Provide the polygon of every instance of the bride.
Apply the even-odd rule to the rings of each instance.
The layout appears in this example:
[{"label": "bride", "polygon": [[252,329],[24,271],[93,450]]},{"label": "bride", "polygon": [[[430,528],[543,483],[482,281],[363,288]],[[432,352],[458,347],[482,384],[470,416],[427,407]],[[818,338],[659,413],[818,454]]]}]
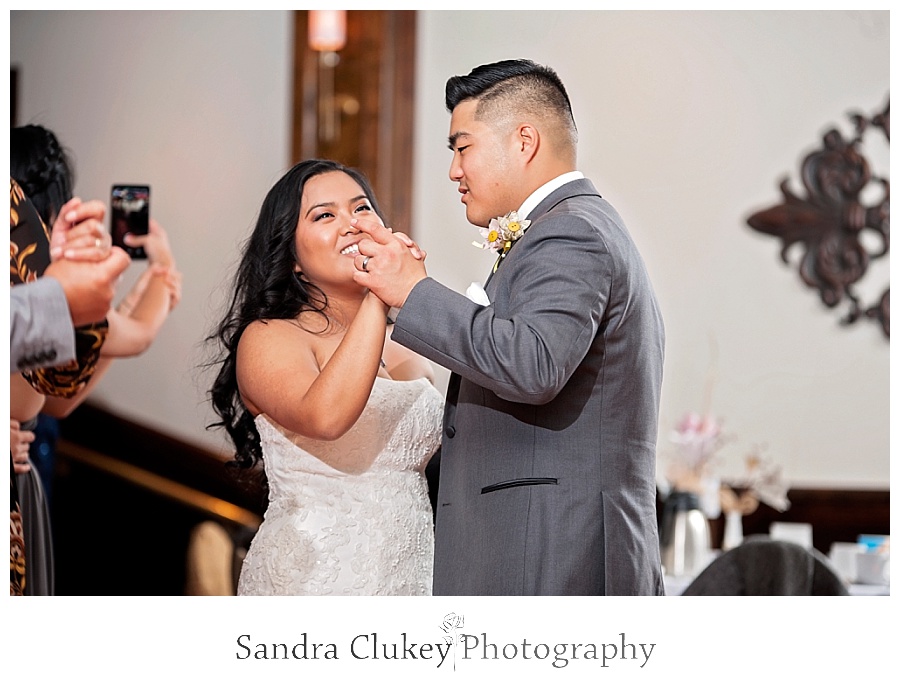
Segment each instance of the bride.
[{"label": "bride", "polygon": [[[238,595],[430,595],[433,559],[433,518],[423,469],[439,447],[443,398],[433,385],[433,372],[428,362],[388,338],[387,306],[353,280],[357,242],[362,236],[349,222],[363,216],[383,223],[371,188],[362,173],[328,160],[308,160],[295,165],[268,193],[236,274],[228,311],[212,336],[223,348],[211,394],[212,406],[235,446],[235,463],[250,470],[262,466],[268,489],[268,508],[243,563],[237,591]],[[425,256],[409,238],[396,234],[419,257]]]}]

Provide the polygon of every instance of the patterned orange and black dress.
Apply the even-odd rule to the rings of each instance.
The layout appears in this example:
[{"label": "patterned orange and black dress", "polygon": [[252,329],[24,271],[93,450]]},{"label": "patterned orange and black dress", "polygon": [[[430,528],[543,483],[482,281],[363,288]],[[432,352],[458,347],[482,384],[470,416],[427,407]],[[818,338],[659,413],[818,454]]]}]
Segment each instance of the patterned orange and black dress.
[{"label": "patterned orange and black dress", "polygon": [[[36,210],[26,198],[18,183],[11,178],[10,203],[10,287],[39,279],[50,262],[50,233]],[[21,373],[30,385],[40,394],[68,398],[78,393],[89,382],[99,360],[101,348],[108,332],[108,322],[104,321],[75,329],[76,347],[76,360],[56,367],[36,369]],[[18,491],[10,452],[10,595],[23,595],[25,588],[26,553]]]},{"label": "patterned orange and black dress", "polygon": [[[37,280],[50,263],[50,235],[46,226],[32,205],[26,201],[24,193],[16,181],[11,178],[10,208],[10,286]],[[41,368],[22,373],[35,390],[45,395],[71,398],[90,380],[100,356],[100,351],[108,331],[108,322],[104,320],[98,323],[76,328],[76,360],[66,364],[50,368]]]}]

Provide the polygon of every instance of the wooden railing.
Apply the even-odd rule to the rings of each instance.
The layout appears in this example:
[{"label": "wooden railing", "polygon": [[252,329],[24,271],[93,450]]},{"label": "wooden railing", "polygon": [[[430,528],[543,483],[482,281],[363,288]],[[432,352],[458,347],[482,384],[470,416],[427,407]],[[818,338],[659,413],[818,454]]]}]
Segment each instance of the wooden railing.
[{"label": "wooden railing", "polygon": [[123,460],[114,458],[86,448],[67,440],[61,440],[57,446],[57,451],[70,461],[76,461],[81,464],[115,477],[158,496],[192,508],[210,519],[222,521],[233,526],[256,529],[262,520],[256,513],[198,489],[190,487],[174,479],[164,477],[145,469],[139,468]]},{"label": "wooden railing", "polygon": [[[86,404],[61,423],[55,454],[56,465],[51,504],[57,595],[182,595],[196,588],[196,553],[197,531],[209,532],[211,523],[230,540],[228,560],[209,561],[213,569],[229,568],[227,575],[236,581],[240,557],[260,523],[266,499],[257,482],[229,468],[225,458],[110,413],[104,409]],[[224,546],[218,546],[214,555],[221,557]]]}]

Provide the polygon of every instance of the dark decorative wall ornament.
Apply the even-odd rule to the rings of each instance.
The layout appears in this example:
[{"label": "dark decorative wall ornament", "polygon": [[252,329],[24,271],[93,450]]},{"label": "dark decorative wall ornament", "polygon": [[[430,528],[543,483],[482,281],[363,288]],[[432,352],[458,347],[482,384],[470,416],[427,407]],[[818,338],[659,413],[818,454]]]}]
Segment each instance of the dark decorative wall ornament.
[{"label": "dark decorative wall ornament", "polygon": [[[822,147],[806,156],[801,165],[801,177],[806,197],[793,194],[786,178],[779,184],[785,202],[750,215],[747,222],[756,231],[779,238],[782,242],[781,259],[789,265],[788,251],[796,244],[803,244],[802,256],[797,266],[802,280],[809,286],[818,290],[822,301],[829,309],[847,303],[847,311],[840,321],[847,326],[862,319],[878,322],[889,339],[889,285],[877,301],[866,307],[854,289],[865,274],[871,261],[886,256],[889,250],[889,179],[872,175],[869,163],[861,150],[864,136],[874,130],[880,131],[890,142],[889,100],[883,111],[869,118],[859,114],[848,115],[855,128],[855,136],[847,141],[837,129],[830,129],[823,137]],[[875,203],[867,206],[861,197],[865,191],[868,197],[875,191]],[[874,238],[875,246],[868,249],[863,242],[863,236]]]}]

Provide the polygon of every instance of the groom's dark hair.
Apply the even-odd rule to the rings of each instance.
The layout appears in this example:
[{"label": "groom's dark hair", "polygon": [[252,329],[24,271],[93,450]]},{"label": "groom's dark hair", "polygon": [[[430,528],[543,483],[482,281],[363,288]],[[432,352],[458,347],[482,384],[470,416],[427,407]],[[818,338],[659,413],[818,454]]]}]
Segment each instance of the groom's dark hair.
[{"label": "groom's dark hair", "polygon": [[451,77],[446,81],[445,94],[445,105],[451,113],[462,101],[478,99],[477,117],[484,117],[493,112],[496,105],[501,104],[505,107],[515,107],[522,110],[554,114],[571,128],[573,141],[576,129],[569,96],[559,76],[552,68],[524,59],[501,61],[476,67],[468,75]]}]

